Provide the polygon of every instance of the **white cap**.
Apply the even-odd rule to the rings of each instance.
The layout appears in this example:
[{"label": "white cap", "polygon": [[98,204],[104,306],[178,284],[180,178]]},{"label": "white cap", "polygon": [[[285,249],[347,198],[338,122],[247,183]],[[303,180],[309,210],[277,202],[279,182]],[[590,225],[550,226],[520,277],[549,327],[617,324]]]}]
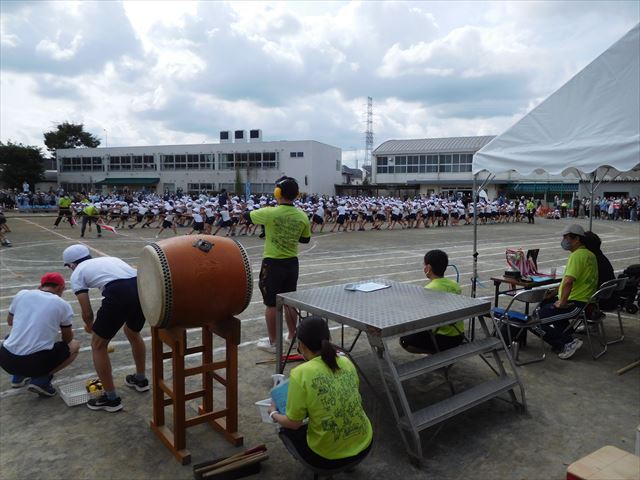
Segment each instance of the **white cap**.
[{"label": "white cap", "polygon": [[63,258],[64,266],[74,263],[78,260],[90,256],[90,252],[87,246],[80,244],[76,244],[68,247],[63,251]]}]

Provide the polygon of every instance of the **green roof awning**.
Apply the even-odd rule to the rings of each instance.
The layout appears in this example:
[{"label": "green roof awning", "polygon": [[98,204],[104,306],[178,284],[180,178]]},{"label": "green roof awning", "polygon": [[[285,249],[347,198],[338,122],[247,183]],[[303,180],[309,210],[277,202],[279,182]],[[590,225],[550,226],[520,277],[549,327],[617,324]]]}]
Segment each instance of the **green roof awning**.
[{"label": "green roof awning", "polygon": [[106,178],[95,183],[96,186],[108,185],[111,186],[146,186],[159,184],[160,178],[139,178]]}]

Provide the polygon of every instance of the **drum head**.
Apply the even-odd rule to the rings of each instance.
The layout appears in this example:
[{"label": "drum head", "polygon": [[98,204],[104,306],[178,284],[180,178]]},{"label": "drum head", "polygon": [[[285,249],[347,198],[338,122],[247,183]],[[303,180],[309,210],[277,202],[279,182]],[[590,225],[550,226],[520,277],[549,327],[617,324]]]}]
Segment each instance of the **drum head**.
[{"label": "drum head", "polygon": [[163,327],[164,325],[167,308],[166,282],[171,282],[169,271],[166,279],[159,256],[154,244],[144,247],[141,255],[137,273],[137,280],[139,297],[142,310],[147,321],[152,327]]}]

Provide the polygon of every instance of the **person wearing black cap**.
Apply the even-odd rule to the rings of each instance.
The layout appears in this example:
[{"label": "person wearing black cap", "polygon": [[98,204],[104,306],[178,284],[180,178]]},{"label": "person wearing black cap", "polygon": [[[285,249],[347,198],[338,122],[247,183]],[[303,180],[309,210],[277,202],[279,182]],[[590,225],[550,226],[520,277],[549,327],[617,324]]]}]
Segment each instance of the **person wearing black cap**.
[{"label": "person wearing black cap", "polygon": [[570,224],[561,233],[563,238],[561,244],[563,249],[571,252],[566,265],[562,281],[559,287],[557,297],[544,301],[541,305],[538,312],[539,318],[545,321],[540,327],[532,328],[532,332],[541,337],[555,350],[559,351],[558,357],[562,359],[569,359],[582,345],[582,341],[574,338],[568,329],[570,320],[574,318],[595,292],[597,288],[598,272],[598,265],[595,255],[584,246],[585,231],[579,224]]},{"label": "person wearing black cap", "polygon": [[[285,414],[278,412],[273,402],[269,410],[272,420],[283,427],[279,434],[282,440],[291,445],[306,462],[315,467],[325,469],[340,468],[365,457],[370,450],[373,436],[371,423],[362,406],[362,401],[359,391],[359,378],[354,365],[346,356],[338,355],[336,349],[330,342],[330,335],[327,323],[322,318],[313,316],[303,319],[297,328],[298,350],[305,358],[305,363],[294,368],[291,373]],[[303,424],[304,418],[308,418],[308,425]]]},{"label": "person wearing black cap", "polygon": [[[57,390],[50,384],[54,373],[63,369],[74,361],[79,351],[79,342],[73,339],[72,322],[73,311],[69,303],[61,298],[65,288],[64,278],[59,273],[52,272],[42,275],[39,290],[21,290],[14,298],[10,305],[7,321],[12,330],[0,348],[0,365],[4,370],[13,375],[11,384],[14,389],[28,385],[28,390],[45,397],[53,397]],[[57,337],[60,331],[61,340]]]},{"label": "person wearing black cap", "polygon": [[[125,334],[130,344],[137,373],[126,376],[125,383],[139,392],[149,391],[150,386],[145,374],[146,347],[140,332],[144,326],[145,320],[140,304],[138,295],[136,270],[117,257],[106,257],[92,258],[88,248],[80,243],[66,248],[63,253],[63,264],[72,270],[71,287],[79,302],[86,331],[92,334],[91,345],[94,365],[97,373],[104,387],[104,394],[98,398],[91,399],[87,404],[89,409],[115,412],[122,409],[121,399],[117,395],[113,379],[110,359],[108,353],[108,343],[124,325]],[[103,300],[94,320],[94,316],[88,292],[91,287],[101,289]]]},{"label": "person wearing black cap", "polygon": [[[309,243],[311,234],[309,220],[306,214],[295,206],[294,202],[300,192],[297,182],[294,178],[284,176],[280,178],[276,183],[274,195],[279,205],[274,208],[262,208],[250,212],[250,220],[256,225],[264,225],[266,234],[264,253],[259,280],[259,286],[265,306],[265,318],[267,326],[268,338],[258,341],[258,348],[271,353],[275,353],[276,315],[276,294],[296,291],[299,270],[298,259],[298,243]],[[290,342],[294,339],[297,320],[295,313],[291,308],[285,308],[285,314],[288,327]]]}]

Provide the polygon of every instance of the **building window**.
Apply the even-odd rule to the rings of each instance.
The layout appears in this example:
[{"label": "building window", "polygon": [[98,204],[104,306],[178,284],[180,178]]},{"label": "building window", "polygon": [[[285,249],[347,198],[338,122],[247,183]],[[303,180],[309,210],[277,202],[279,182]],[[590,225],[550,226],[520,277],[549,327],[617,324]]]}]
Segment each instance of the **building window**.
[{"label": "building window", "polygon": [[376,172],[379,173],[388,173],[388,157],[384,156],[382,157],[377,157],[376,160]]},{"label": "building window", "polygon": [[132,156],[110,156],[109,159],[109,171],[127,171],[132,169]]},{"label": "building window", "polygon": [[82,171],[102,171],[103,169],[101,157],[82,157],[80,158],[64,157],[59,158],[59,167],[61,172]]},{"label": "building window", "polygon": [[174,155],[161,155],[161,170],[175,170],[175,164]]},{"label": "building window", "polygon": [[290,158],[303,158],[304,156],[304,152],[290,152]]},{"label": "building window", "polygon": [[187,185],[188,195],[194,195],[207,194],[212,192],[215,188],[215,184],[211,183],[188,183]]},{"label": "building window", "polygon": [[336,161],[336,171],[341,171],[341,161],[342,160],[338,159]]},{"label": "building window", "polygon": [[237,169],[244,170],[248,168],[255,169],[272,169],[279,168],[279,152],[247,152],[243,153],[223,153],[219,155],[219,170],[233,170]]}]

